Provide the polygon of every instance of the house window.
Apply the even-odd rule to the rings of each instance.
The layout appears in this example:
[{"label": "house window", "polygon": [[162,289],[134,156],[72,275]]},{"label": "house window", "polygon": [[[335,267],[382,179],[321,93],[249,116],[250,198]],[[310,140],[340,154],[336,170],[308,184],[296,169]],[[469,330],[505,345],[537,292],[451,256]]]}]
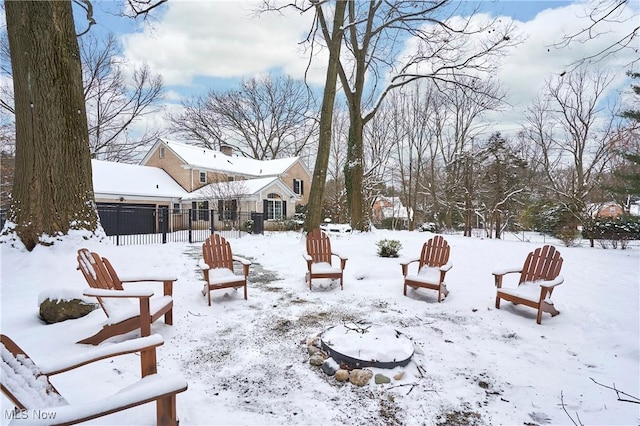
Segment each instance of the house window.
[{"label": "house window", "polygon": [[229,220],[233,221],[237,220],[238,210],[238,201],[234,199],[232,200],[218,200],[218,220]]},{"label": "house window", "polygon": [[293,192],[298,195],[303,195],[304,193],[304,181],[299,179],[293,179]]},{"label": "house window", "polygon": [[178,203],[173,203],[173,213],[177,214],[180,213],[180,204]]},{"label": "house window", "polygon": [[610,206],[609,209],[609,213],[611,216],[615,216],[616,214],[616,207],[614,206]]},{"label": "house window", "polygon": [[197,221],[197,220],[204,221],[209,221],[209,206],[208,201],[199,201],[197,202],[192,202],[192,220]]},{"label": "house window", "polygon": [[207,183],[207,176],[206,172],[201,172],[203,171],[199,172],[199,182],[202,183]]},{"label": "house window", "polygon": [[264,201],[263,209],[263,213],[267,220],[283,220],[286,216],[286,203],[279,194],[273,193],[269,193]]},{"label": "house window", "polygon": [[160,147],[159,150],[159,158],[162,159],[165,157],[165,149],[164,147]]}]

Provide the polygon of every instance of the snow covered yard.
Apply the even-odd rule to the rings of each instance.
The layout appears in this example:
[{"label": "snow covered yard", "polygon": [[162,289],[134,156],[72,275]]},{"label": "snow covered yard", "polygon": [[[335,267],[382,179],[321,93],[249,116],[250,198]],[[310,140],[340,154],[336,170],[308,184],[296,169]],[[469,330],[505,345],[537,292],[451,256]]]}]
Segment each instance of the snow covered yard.
[{"label": "snow covered yard", "polygon": [[[168,271],[180,277],[174,288],[174,326],[157,321],[151,330],[164,336],[165,344],[158,349],[159,373],[185,376],[190,388],[178,396],[178,414],[182,425],[229,424],[281,425],[286,424],[428,424],[571,424],[570,415],[586,424],[639,424],[639,405],[617,401],[617,394],[590,379],[640,397],[640,252],[637,245],[625,251],[583,247],[566,248],[556,244],[563,257],[564,283],[555,290],[553,299],[560,315],[552,318],[546,313],[540,326],[535,323],[535,310],[505,302],[496,311],[492,269],[522,265],[527,253],[544,243],[540,241],[493,240],[447,235],[454,267],[447,275],[448,298],[437,304],[437,292],[427,290],[411,291],[404,297],[399,259],[377,257],[376,241],[393,238],[402,242],[401,257],[416,257],[430,233],[378,230],[367,234],[331,235],[332,247],[348,256],[343,290],[327,281],[310,292],[305,282],[304,239],[300,233],[273,233],[230,240],[234,254],[253,260],[248,302],[242,298],[242,291],[213,291],[211,308],[201,294],[202,280],[197,264],[201,244],[178,244],[121,247],[92,243],[87,247],[110,259],[119,273]],[[76,269],[75,250],[88,244],[80,239],[30,253],[2,246],[1,332],[10,336],[38,362],[90,349],[73,343],[93,333],[105,319],[100,309],[81,319],[46,326],[38,318],[38,295],[49,288],[71,289],[80,294],[85,287],[83,276]],[[403,375],[387,384],[360,387],[339,383],[308,363],[307,340],[337,324],[362,321],[391,326],[412,339],[417,349],[409,365],[389,371],[372,369],[389,377]],[[140,374],[138,357],[131,355],[99,362],[52,379],[69,402],[99,399],[136,381]],[[154,424],[155,408],[150,404],[98,419],[91,424]],[[516,285],[517,274],[506,276],[507,284]],[[12,406],[2,397],[2,416]],[[111,341],[133,337],[135,333]]]}]

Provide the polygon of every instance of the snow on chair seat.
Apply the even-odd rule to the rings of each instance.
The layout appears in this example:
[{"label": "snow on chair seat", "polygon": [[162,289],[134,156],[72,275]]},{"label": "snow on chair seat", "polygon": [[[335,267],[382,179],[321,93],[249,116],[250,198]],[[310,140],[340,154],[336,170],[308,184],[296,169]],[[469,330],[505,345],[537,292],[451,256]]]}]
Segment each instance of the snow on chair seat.
[{"label": "snow on chair seat", "polygon": [[[318,228],[308,233],[306,237],[306,252],[303,257],[307,263],[307,272],[305,278],[309,283],[310,290],[312,290],[312,279],[319,278],[340,279],[340,288],[343,289],[343,272],[346,265],[347,257],[332,250],[330,240],[327,234]],[[339,262],[339,266],[333,266],[332,261],[335,257]]]},{"label": "snow on chair seat", "polygon": [[[213,234],[202,244],[203,257],[199,262],[199,266],[203,272],[205,283],[202,293],[208,297],[208,305],[211,306],[211,291],[220,289],[231,288],[236,289],[242,287],[244,288],[244,299],[247,300],[247,282],[251,261],[238,256],[233,255],[230,244],[226,239],[218,234]],[[234,274],[234,262],[239,262],[242,266],[242,275]]]},{"label": "snow on chair seat", "polygon": [[[187,384],[183,379],[162,377],[157,375],[155,348],[163,344],[162,336],[154,335],[97,348],[93,350],[76,356],[37,366],[17,344],[5,335],[0,335],[0,350],[2,358],[1,390],[15,405],[15,410],[8,411],[3,415],[12,423],[58,425],[79,423],[136,406],[156,401],[157,425],[177,425],[176,402],[176,394],[187,390]],[[66,372],[95,361],[136,352],[141,352],[141,380],[104,399],[85,403],[68,404],[49,380],[50,376]]]},{"label": "snow on chair seat", "polygon": [[[552,317],[560,313],[554,306],[550,298],[555,287],[563,283],[564,279],[560,273],[563,261],[559,252],[552,245],[545,245],[529,253],[522,267],[512,268],[504,268],[493,272],[497,289],[495,305],[499,310],[501,298],[516,304],[522,304],[538,310],[536,321],[540,325],[543,312],[551,313]],[[520,273],[520,278],[517,287],[503,287],[503,276],[512,273]]]},{"label": "snow on chair seat", "polygon": [[[164,315],[164,324],[173,325],[173,300],[172,295],[173,283],[178,279],[174,276],[159,276],[155,275],[132,277],[124,279],[119,278],[109,260],[85,248],[77,251],[78,268],[82,273],[89,286],[84,292],[85,296],[96,297],[107,318],[103,328],[93,335],[78,342],[96,345],[111,337],[140,329],[142,337],[151,335],[151,324]],[[153,297],[154,293],[149,290],[141,290],[125,289],[122,284],[137,283],[144,282],[162,282],[164,296]],[[138,299],[137,304],[130,299]]]},{"label": "snow on chair seat", "polygon": [[[437,235],[423,244],[420,257],[400,262],[404,279],[404,287],[403,294],[407,296],[407,287],[416,288],[425,288],[438,291],[438,303],[449,293],[444,280],[446,274],[453,266],[449,260],[450,254],[450,247],[447,241],[441,236]],[[409,265],[418,261],[418,270],[417,274],[409,274]]]}]

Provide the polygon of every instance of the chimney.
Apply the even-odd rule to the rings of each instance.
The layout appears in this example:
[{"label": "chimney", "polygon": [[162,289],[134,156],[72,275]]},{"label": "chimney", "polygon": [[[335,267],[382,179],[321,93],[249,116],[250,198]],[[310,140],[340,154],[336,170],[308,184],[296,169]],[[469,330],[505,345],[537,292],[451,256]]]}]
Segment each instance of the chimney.
[{"label": "chimney", "polygon": [[221,144],[220,147],[220,151],[224,154],[228,156],[232,156],[233,152],[233,147],[230,145],[225,144]]}]

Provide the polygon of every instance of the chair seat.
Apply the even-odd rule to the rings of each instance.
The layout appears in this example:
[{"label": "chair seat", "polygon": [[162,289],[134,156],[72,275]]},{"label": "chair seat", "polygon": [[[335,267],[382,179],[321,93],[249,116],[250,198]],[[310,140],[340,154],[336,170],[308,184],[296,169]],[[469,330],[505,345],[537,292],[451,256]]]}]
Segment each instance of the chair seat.
[{"label": "chair seat", "polygon": [[334,274],[338,275],[342,274],[342,270],[340,268],[334,267],[330,264],[326,262],[320,262],[316,263],[312,263],[311,268],[311,273],[315,275],[324,274]]},{"label": "chair seat", "polygon": [[237,275],[232,271],[226,268],[217,268],[209,270],[209,285],[217,286],[237,282],[244,282],[245,278],[241,275]]},{"label": "chair seat", "polygon": [[[535,282],[524,282],[520,284],[517,288],[507,288],[503,287],[498,289],[498,293],[514,296],[520,298],[525,299],[534,303],[538,303],[540,300],[540,284],[545,282],[543,281],[537,281]],[[548,296],[544,301],[550,304],[554,304],[553,303]]]},{"label": "chair seat", "polygon": [[406,281],[416,282],[435,285],[440,285],[440,268],[424,266],[420,270],[417,275],[406,275]]},{"label": "chair seat", "polygon": [[[119,299],[117,300],[113,300],[103,301],[105,308],[108,312],[109,316],[106,324],[114,324],[140,315],[140,306],[138,302],[134,302],[128,299]],[[165,310],[167,306],[171,305],[173,301],[172,296],[159,296],[149,298],[150,313],[152,317]]]}]

